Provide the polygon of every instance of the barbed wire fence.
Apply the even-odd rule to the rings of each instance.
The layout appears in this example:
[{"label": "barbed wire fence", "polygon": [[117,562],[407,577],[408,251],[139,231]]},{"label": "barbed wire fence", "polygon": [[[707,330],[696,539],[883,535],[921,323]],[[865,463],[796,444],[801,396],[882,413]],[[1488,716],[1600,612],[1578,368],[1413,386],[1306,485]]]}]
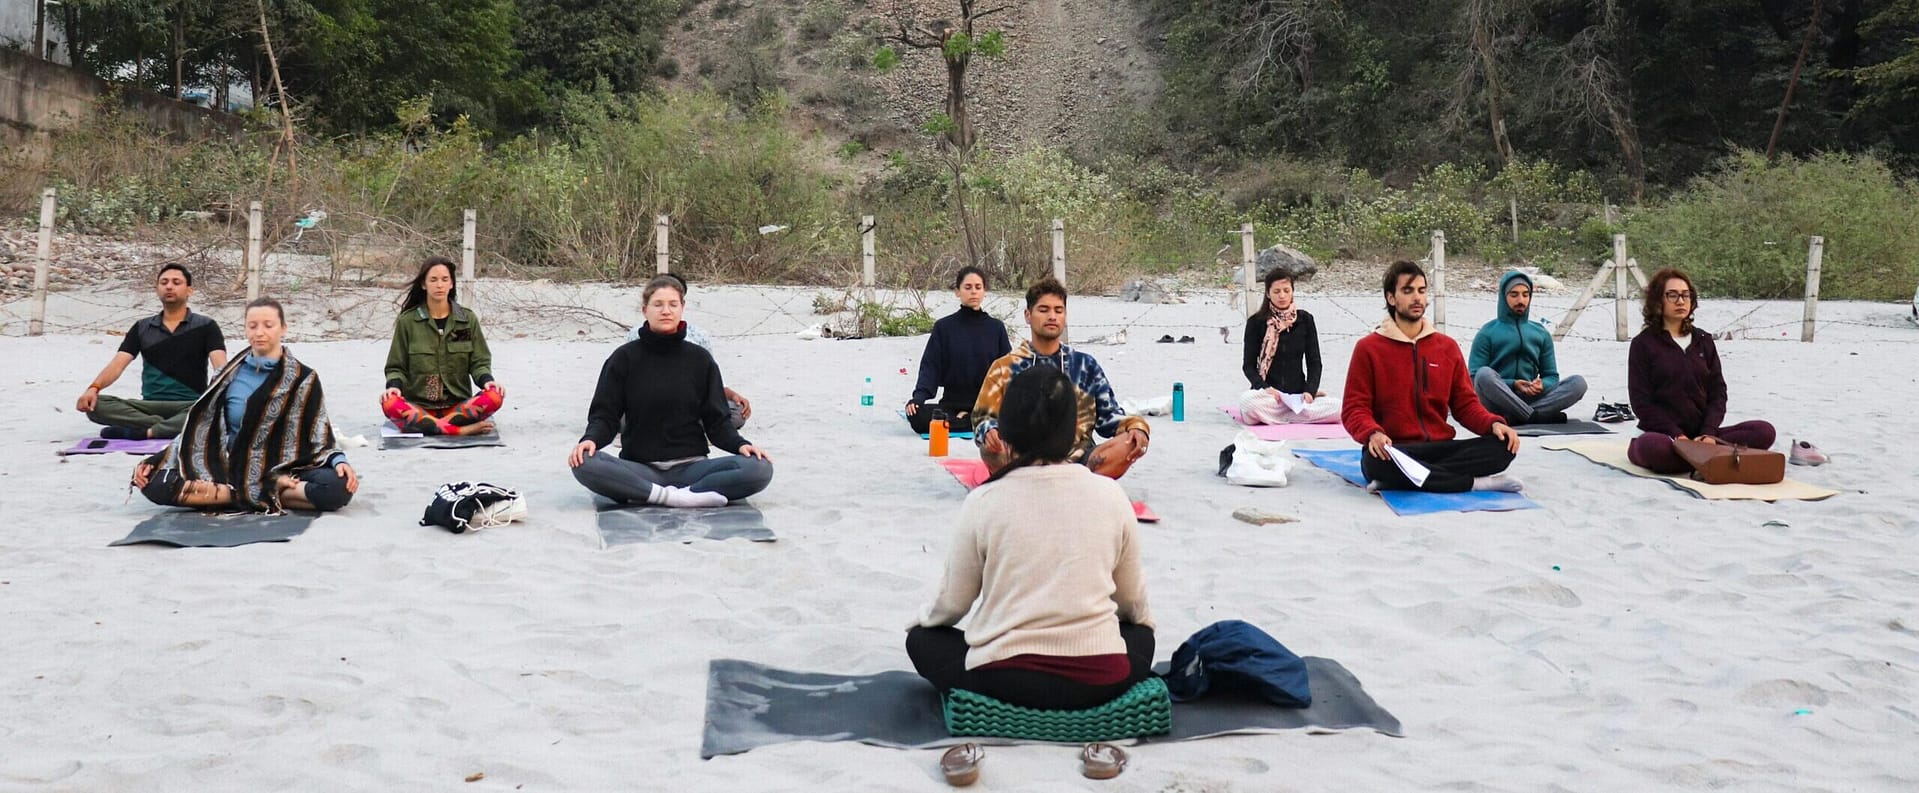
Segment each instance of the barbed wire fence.
[{"label": "barbed wire fence", "polygon": [[[640,319],[637,299],[609,306],[606,282],[549,282],[550,271],[526,266],[478,244],[481,218],[465,209],[461,230],[412,228],[387,218],[310,216],[294,222],[295,232],[268,242],[260,202],[248,206],[245,245],[233,224],[203,225],[158,247],[165,255],[107,262],[88,269],[108,290],[50,283],[58,194],[50,187],[43,192],[31,291],[25,300],[0,301],[0,331],[10,335],[116,332],[153,310],[124,286],[149,277],[167,262],[191,264],[204,284],[195,301],[228,307],[268,292],[284,298],[319,293],[332,295],[315,329],[322,339],[379,335],[390,323],[396,287],[412,275],[423,252],[459,249],[462,284],[523,333],[549,332],[580,320],[622,332]],[[638,262],[610,263],[604,275],[678,274],[752,276],[728,287],[754,292],[761,313],[732,323],[715,337],[738,339],[790,335],[809,330],[826,336],[875,336],[883,319],[894,314],[927,314],[928,295],[963,263],[954,255],[911,257],[882,251],[883,231],[870,214],[856,219],[858,250],[835,250],[829,234],[800,247],[800,253],[753,241],[795,231],[780,224],[746,227],[712,223],[675,224],[672,216],[659,215],[645,238],[654,255],[651,269]],[[1127,317],[1074,322],[1073,335],[1084,342],[1107,340],[1134,331],[1192,330],[1196,323],[1158,314],[1163,304],[1221,299],[1216,322],[1230,334],[1262,301],[1255,229],[1248,223],[1238,230],[1240,260],[1231,276],[1195,282],[1189,277],[1152,277],[1149,293]],[[1002,235],[984,264],[998,283],[1020,283],[1047,272],[1076,292],[1109,287],[1120,277],[1139,278],[1149,268],[1120,260],[1069,258],[1069,232],[1063,219],[1053,219],[1041,235]],[[1599,343],[1607,338],[1571,328],[1613,270],[1616,341],[1629,339],[1632,293],[1625,275],[1644,280],[1619,234],[1614,252],[1573,308],[1535,312],[1563,338]],[[1777,341],[1797,324],[1808,343],[1822,327],[1902,328],[1900,324],[1817,318],[1818,282],[1824,239],[1813,237],[1809,252],[1803,317],[1754,325],[1748,320],[1773,302],[1757,305],[1720,329],[1721,336]],[[1448,294],[1445,234],[1435,230],[1424,264],[1429,268],[1433,319],[1445,332]],[[1377,325],[1339,300],[1325,300],[1363,329]],[[49,316],[48,297],[83,309],[71,317]],[[1221,265],[1222,250],[1193,257],[1201,272]],[[1018,300],[1000,304],[1003,320],[1018,315]],[[1359,338],[1367,332],[1321,331],[1330,339]],[[538,290],[510,286],[531,281],[544,282]],[[768,285],[770,281],[806,283],[800,288]]]}]

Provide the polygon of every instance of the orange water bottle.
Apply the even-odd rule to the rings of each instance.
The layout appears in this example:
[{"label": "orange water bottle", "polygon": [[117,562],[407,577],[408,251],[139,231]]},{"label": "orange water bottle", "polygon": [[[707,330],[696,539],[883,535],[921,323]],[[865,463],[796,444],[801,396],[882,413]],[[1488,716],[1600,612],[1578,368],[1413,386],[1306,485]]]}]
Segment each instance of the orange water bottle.
[{"label": "orange water bottle", "polygon": [[941,410],[935,409],[929,427],[929,456],[943,457],[948,455],[949,430],[945,414]]}]

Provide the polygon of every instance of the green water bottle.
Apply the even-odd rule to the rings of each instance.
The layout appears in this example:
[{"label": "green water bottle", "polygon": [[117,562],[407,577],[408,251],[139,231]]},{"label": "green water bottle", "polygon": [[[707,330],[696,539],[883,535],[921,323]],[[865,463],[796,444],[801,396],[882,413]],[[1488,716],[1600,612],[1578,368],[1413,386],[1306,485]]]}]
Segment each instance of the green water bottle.
[{"label": "green water bottle", "polygon": [[871,407],[875,405],[875,396],[871,377],[865,377],[864,386],[860,400],[860,404],[864,407]]}]

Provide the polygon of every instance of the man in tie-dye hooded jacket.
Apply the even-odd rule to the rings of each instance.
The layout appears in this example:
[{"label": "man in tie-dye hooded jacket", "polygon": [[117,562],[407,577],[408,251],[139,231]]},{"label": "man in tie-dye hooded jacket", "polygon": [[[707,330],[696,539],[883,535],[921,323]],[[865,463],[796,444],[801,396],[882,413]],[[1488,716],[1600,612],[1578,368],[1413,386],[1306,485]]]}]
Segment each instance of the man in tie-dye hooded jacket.
[{"label": "man in tie-dye hooded jacket", "polygon": [[[1069,459],[1116,478],[1147,452],[1151,430],[1145,419],[1125,414],[1101,365],[1091,356],[1062,344],[1066,328],[1066,291],[1058,281],[1046,277],[1027,290],[1025,314],[1033,339],[1022,343],[1009,354],[994,361],[987,371],[972,415],[976,441],[990,470],[996,471],[1012,460],[1013,453],[1000,441],[997,430],[1002,399],[1007,385],[1014,376],[1035,365],[1052,365],[1066,374],[1075,386],[1079,406],[1074,451]],[[1112,439],[1095,447],[1095,435]]]}]

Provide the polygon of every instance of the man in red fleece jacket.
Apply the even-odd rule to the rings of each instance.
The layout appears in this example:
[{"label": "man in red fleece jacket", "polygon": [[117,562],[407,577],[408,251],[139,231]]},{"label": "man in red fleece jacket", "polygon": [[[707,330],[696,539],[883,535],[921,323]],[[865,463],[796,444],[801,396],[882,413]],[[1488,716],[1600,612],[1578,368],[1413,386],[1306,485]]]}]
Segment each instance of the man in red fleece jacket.
[{"label": "man in red fleece jacket", "polygon": [[[1428,300],[1425,272],[1414,262],[1400,260],[1389,267],[1382,282],[1388,316],[1378,328],[1355,345],[1347,376],[1341,423],[1354,440],[1366,446],[1361,468],[1372,489],[1423,490],[1431,492],[1463,492],[1469,490],[1520,491],[1522,484],[1504,473],[1520,448],[1518,434],[1479,402],[1458,344],[1438,331],[1424,316]],[[1415,484],[1388,451],[1394,448],[1430,470],[1423,483]],[[1458,441],[1448,419],[1449,412],[1480,437]]]}]

